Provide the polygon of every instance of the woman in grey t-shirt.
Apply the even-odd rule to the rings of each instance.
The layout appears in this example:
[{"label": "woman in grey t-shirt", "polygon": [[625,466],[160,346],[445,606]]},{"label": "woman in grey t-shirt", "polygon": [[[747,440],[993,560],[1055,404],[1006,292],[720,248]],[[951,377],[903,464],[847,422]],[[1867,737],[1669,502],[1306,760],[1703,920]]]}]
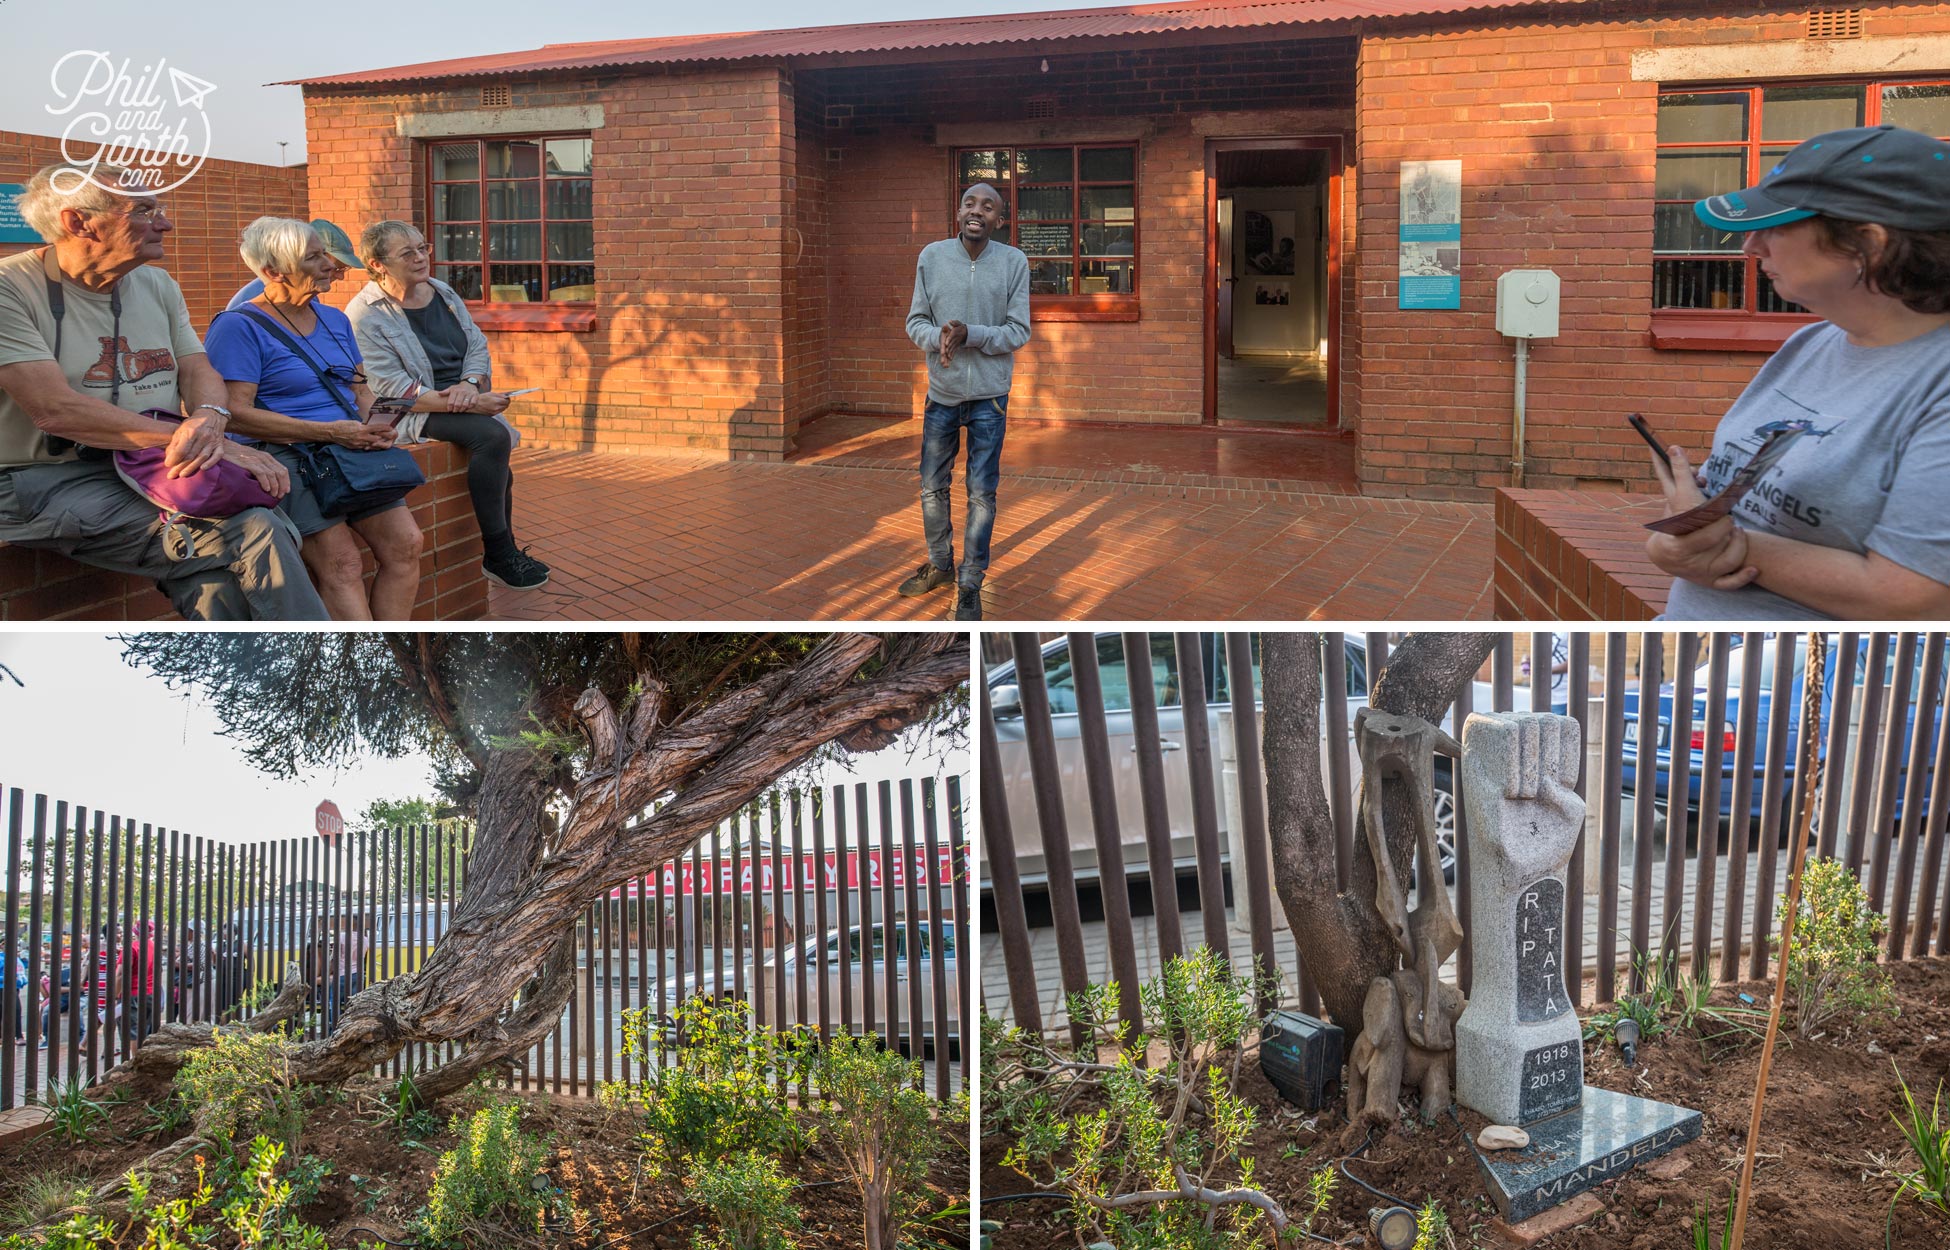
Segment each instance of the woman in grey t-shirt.
[{"label": "woman in grey t-shirt", "polygon": [[1667,619],[1909,619],[1950,617],[1950,512],[1942,496],[1950,476],[1950,144],[1893,125],[1831,132],[1800,144],[1756,187],[1698,202],[1696,215],[1714,228],[1738,231],[1779,294],[1825,319],[1797,332],[1763,367],[1716,428],[1712,453],[1696,474],[1682,448],[1670,447],[1671,473],[1658,464],[1670,516],[1719,492],[1774,431],[1799,428],[1803,433],[1725,517],[1683,537],[1655,532],[1646,545],[1651,560],[1674,577]]}]

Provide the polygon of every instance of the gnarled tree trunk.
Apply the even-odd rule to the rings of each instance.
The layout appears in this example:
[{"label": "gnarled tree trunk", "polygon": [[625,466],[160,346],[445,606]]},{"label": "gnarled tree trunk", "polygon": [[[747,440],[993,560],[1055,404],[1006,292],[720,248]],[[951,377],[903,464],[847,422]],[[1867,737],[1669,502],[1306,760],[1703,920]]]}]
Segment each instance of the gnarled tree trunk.
[{"label": "gnarled tree trunk", "polygon": [[[346,1003],[333,1034],[298,1047],[292,1070],[301,1083],[340,1084],[369,1072],[413,1042],[461,1044],[458,1056],[414,1081],[429,1102],[462,1087],[481,1070],[508,1066],[554,1028],[574,986],[576,921],[590,904],[620,884],[652,873],[829,742],[862,751],[887,744],[969,676],[962,634],[842,634],[822,640],[803,660],[693,711],[674,712],[654,671],[639,670],[634,701],[620,710],[593,685],[573,705],[589,746],[591,763],[579,776],[565,777],[563,761],[535,749],[469,742],[481,768],[476,834],[463,891],[447,931],[418,970],[367,988]],[[197,1042],[188,1036],[145,1055],[144,1082],[168,1078]],[[566,795],[567,813],[557,822],[546,809],[555,796]],[[437,688],[418,692],[438,701]],[[401,660],[413,675],[413,656]]]},{"label": "gnarled tree trunk", "polygon": [[[1321,634],[1269,633],[1264,636],[1264,745],[1275,886],[1297,941],[1298,952],[1335,1023],[1344,1029],[1349,1049],[1361,1033],[1364,1001],[1370,982],[1398,967],[1398,952],[1375,905],[1377,868],[1364,840],[1356,838],[1348,892],[1339,891],[1335,855],[1335,833],[1320,769]],[[1369,701],[1376,710],[1414,716],[1435,725],[1494,648],[1494,634],[1412,634],[1393,650]],[[1385,844],[1405,895],[1414,856],[1414,827],[1407,810],[1408,788],[1390,779],[1384,793]]]}]

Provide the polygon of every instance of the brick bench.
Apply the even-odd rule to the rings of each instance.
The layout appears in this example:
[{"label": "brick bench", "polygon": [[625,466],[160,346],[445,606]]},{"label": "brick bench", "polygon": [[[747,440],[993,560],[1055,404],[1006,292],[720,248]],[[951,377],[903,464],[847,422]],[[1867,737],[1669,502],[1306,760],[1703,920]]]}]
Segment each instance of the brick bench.
[{"label": "brick bench", "polygon": [[1494,615],[1497,620],[1560,620],[1637,621],[1654,619],[1664,609],[1672,578],[1654,566],[1645,554],[1643,523],[1663,513],[1659,497],[1605,492],[1529,489],[1497,489],[1495,503]]},{"label": "brick bench", "polygon": [[[448,443],[428,442],[411,447],[429,481],[407,499],[427,539],[414,615],[416,620],[473,620],[487,614],[489,585],[481,568],[482,544],[466,486],[466,455]],[[0,542],[0,621],[74,619],[153,621],[178,619],[167,598],[148,580],[88,567],[51,552],[9,547]]]}]

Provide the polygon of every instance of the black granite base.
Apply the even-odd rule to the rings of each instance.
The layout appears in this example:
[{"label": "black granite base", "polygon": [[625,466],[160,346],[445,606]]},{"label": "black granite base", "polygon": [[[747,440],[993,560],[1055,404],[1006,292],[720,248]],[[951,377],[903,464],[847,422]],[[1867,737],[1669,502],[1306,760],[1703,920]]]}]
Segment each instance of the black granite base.
[{"label": "black granite base", "polygon": [[1471,1147],[1503,1217],[1512,1223],[1527,1219],[1699,1137],[1703,1119],[1698,1111],[1587,1086],[1580,1106],[1527,1126],[1532,1142],[1524,1150],[1487,1152]]}]

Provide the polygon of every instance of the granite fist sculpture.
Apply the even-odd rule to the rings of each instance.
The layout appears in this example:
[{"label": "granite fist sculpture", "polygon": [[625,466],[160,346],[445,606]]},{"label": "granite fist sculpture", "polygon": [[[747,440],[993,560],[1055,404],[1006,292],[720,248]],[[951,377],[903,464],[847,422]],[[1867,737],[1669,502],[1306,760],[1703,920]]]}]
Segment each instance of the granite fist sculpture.
[{"label": "granite fist sculpture", "polygon": [[1563,978],[1565,870],[1583,826],[1585,802],[1574,792],[1582,756],[1581,725],[1572,718],[1550,713],[1472,714],[1463,730],[1462,792],[1471,836],[1471,909],[1474,944],[1472,997],[1456,1031],[1458,1101],[1502,1124],[1524,1125],[1577,1104],[1583,1089],[1580,1026]]}]

